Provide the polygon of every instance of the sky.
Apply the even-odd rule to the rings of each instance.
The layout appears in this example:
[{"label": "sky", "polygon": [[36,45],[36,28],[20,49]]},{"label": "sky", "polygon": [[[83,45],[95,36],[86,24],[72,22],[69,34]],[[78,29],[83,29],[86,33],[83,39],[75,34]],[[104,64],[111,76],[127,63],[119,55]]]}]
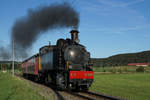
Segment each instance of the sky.
[{"label": "sky", "polygon": [[[9,45],[10,41],[11,32],[13,25],[17,19],[27,15],[29,9],[34,9],[38,7],[43,6],[49,5],[54,3],[58,3],[69,2],[78,13],[79,11],[80,19],[79,32],[80,43],[86,46],[87,50],[91,53],[91,57],[94,58],[103,58],[122,53],[130,53],[143,51],[150,50],[150,45],[149,47],[150,39],[150,32],[149,34],[150,26],[150,11],[149,13],[150,5],[150,0],[0,0],[0,46],[5,46]],[[31,50],[32,54],[38,53],[39,48],[43,46],[48,44],[48,41],[51,41],[51,44],[56,44],[57,39],[62,38],[66,38],[70,37],[70,29],[58,29],[54,30],[50,30],[46,32],[45,33],[45,34],[40,36],[34,44]]]}]

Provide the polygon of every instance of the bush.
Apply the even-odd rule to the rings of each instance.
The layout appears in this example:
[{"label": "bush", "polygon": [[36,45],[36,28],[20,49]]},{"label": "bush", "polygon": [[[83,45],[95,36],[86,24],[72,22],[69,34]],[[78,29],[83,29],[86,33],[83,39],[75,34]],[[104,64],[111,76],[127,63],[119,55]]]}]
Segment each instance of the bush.
[{"label": "bush", "polygon": [[111,68],[107,71],[112,72],[113,72],[113,68]]},{"label": "bush", "polygon": [[106,72],[105,68],[104,70],[103,68],[103,72]]},{"label": "bush", "polygon": [[121,66],[118,70],[119,73],[123,73],[122,72]]},{"label": "bush", "polygon": [[144,72],[145,71],[144,67],[140,66],[137,68],[136,67],[136,72]]},{"label": "bush", "polygon": [[127,67],[123,67],[123,71],[126,72],[128,72],[128,68]]},{"label": "bush", "polygon": [[116,73],[116,68],[114,67],[112,67],[108,69],[108,72],[115,73]]}]

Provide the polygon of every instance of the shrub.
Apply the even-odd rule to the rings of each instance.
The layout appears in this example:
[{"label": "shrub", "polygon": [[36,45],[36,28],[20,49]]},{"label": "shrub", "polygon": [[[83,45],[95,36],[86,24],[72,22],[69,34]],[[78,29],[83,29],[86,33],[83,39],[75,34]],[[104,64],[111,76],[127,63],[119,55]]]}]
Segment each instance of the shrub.
[{"label": "shrub", "polygon": [[122,72],[121,66],[118,70],[119,73],[123,73]]},{"label": "shrub", "polygon": [[113,72],[113,68],[111,68],[110,67],[109,72]]},{"label": "shrub", "polygon": [[136,68],[136,72],[144,72],[145,70],[143,66],[138,66],[140,67]]},{"label": "shrub", "polygon": [[116,68],[115,67],[111,67],[111,69],[110,67],[108,71],[112,73],[116,73]]},{"label": "shrub", "polygon": [[104,70],[103,68],[103,72],[106,72],[105,68]]},{"label": "shrub", "polygon": [[127,67],[123,67],[123,71],[126,72],[128,72],[128,68]]}]

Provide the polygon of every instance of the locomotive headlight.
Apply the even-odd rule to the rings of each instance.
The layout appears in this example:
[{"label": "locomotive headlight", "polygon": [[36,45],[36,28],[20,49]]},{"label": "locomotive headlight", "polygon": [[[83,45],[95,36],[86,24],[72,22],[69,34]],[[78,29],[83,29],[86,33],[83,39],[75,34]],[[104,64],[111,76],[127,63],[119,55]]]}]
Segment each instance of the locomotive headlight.
[{"label": "locomotive headlight", "polygon": [[72,51],[70,51],[70,55],[73,56],[74,56],[74,52]]}]

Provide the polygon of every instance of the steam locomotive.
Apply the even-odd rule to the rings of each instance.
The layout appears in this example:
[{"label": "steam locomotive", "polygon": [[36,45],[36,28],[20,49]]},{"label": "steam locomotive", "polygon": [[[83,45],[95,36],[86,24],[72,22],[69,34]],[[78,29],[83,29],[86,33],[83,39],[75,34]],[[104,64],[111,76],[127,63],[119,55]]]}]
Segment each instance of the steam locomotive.
[{"label": "steam locomotive", "polygon": [[43,82],[48,85],[48,84],[52,84],[56,86],[57,89],[61,89],[62,90],[67,89],[84,90],[88,90],[92,83],[94,78],[94,73],[89,63],[90,57],[90,53],[86,51],[85,47],[83,45],[79,44],[78,33],[80,33],[76,30],[73,30],[69,33],[71,33],[71,39],[67,38],[68,39],[61,39],[57,40],[57,44],[55,45],[47,45],[39,49],[39,53],[22,62],[22,68],[23,76],[25,77],[29,77],[39,81]]}]

